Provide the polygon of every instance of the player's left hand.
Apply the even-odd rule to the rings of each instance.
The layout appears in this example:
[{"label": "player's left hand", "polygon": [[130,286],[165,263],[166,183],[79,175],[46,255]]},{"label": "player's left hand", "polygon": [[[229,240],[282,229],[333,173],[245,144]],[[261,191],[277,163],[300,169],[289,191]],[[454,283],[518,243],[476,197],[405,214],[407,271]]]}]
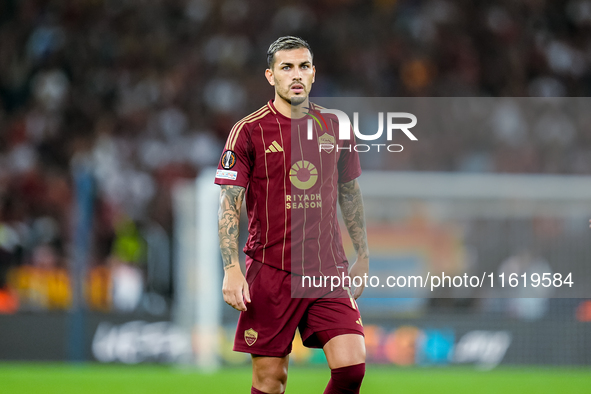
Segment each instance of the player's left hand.
[{"label": "player's left hand", "polygon": [[[355,262],[350,268],[349,275],[353,284],[353,280],[356,276],[361,278],[361,286],[355,288],[353,295],[354,299],[358,299],[361,295],[364,290],[365,286],[365,281],[367,280],[367,276],[369,271],[369,260],[367,259],[358,258]],[[359,278],[356,282],[356,284],[360,282]]]}]

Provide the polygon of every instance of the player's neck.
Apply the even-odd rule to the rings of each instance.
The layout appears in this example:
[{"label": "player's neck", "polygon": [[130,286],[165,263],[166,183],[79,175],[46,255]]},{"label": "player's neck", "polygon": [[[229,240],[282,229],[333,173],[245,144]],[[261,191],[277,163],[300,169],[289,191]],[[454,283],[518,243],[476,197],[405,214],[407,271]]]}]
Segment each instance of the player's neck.
[{"label": "player's neck", "polygon": [[288,102],[276,94],[273,104],[274,106],[280,113],[288,118],[294,119],[298,119],[304,117],[307,110],[306,108],[309,107],[309,99],[307,99],[301,104],[297,106],[293,106]]}]

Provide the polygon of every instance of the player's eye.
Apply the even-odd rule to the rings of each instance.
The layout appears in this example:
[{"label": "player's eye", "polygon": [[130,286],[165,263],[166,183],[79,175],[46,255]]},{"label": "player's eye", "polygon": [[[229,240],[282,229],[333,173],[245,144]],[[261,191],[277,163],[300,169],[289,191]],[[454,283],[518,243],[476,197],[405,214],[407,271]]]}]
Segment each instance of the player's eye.
[{"label": "player's eye", "polygon": [[302,65],[302,69],[307,69],[310,67],[307,65]]},{"label": "player's eye", "polygon": [[290,67],[288,66],[284,66],[283,65],[282,70],[286,71],[289,70]]}]

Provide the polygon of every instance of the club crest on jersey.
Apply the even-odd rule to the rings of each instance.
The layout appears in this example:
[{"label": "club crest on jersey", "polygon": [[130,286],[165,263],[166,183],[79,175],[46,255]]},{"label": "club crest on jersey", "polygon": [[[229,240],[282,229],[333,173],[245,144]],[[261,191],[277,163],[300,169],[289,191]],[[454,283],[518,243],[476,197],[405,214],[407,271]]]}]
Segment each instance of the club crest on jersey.
[{"label": "club crest on jersey", "polygon": [[228,170],[232,168],[233,168],[236,163],[236,156],[234,152],[230,150],[226,150],[223,154],[221,160],[221,164],[222,168]]},{"label": "club crest on jersey", "polygon": [[256,341],[258,338],[258,334],[254,329],[250,328],[251,329],[245,330],[244,334],[245,342],[246,342],[248,346],[252,346]]},{"label": "club crest on jersey", "polygon": [[335,137],[327,133],[324,133],[324,134],[318,137],[318,141],[320,149],[321,150],[327,152],[325,153],[330,153],[333,151],[335,144]]}]

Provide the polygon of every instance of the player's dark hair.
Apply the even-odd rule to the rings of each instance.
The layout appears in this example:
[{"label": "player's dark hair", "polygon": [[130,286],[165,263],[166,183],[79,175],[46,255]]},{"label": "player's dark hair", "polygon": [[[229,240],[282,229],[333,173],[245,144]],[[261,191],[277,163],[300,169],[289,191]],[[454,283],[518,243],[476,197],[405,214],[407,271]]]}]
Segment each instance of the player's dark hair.
[{"label": "player's dark hair", "polygon": [[267,59],[268,67],[272,69],[274,62],[275,53],[282,50],[290,50],[294,49],[305,48],[309,50],[310,54],[313,59],[313,53],[309,45],[306,41],[299,37],[291,36],[284,36],[279,38],[269,46],[267,53]]}]

